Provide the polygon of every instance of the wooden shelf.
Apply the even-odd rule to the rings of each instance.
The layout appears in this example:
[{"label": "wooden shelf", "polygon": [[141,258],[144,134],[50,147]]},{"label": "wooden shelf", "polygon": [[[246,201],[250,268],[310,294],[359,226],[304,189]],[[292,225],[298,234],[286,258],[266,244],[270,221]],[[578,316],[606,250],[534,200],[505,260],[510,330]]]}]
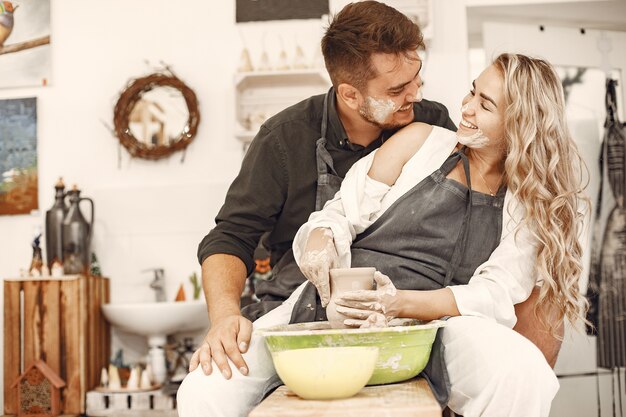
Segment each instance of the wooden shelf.
[{"label": "wooden shelf", "polygon": [[329,83],[330,81],[328,74],[324,68],[308,68],[306,69],[297,69],[274,71],[261,71],[241,72],[235,74],[235,86],[237,87],[245,81],[250,80],[285,78],[316,79],[320,79]]},{"label": "wooden shelf", "polygon": [[234,78],[234,82],[236,89],[236,118],[239,129],[235,131],[235,137],[244,144],[244,151],[256,134],[260,125],[270,117],[288,107],[311,96],[326,93],[332,84],[324,68],[311,68],[299,70],[271,71],[262,71],[237,73]]}]

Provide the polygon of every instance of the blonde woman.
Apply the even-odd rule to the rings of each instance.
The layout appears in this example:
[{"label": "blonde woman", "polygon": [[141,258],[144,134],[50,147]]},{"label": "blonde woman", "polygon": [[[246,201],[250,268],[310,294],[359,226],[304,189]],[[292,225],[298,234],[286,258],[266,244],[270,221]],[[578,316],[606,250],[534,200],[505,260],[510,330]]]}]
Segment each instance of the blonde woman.
[{"label": "blonde woman", "polygon": [[582,251],[579,241],[586,199],[581,190],[582,163],[565,121],[563,92],[559,78],[548,62],[520,55],[502,54],[474,82],[462,105],[462,119],[456,132],[415,122],[397,133],[378,150],[357,163],[347,175],[338,194],[321,211],[313,213],[294,240],[294,255],[309,282],[303,289],[290,318],[297,322],[322,319],[329,298],[328,269],[332,267],[376,266],[377,290],[348,293],[337,301],[337,310],[351,317],[345,324],[359,326],[384,323],[395,316],[427,320],[450,317],[438,337],[425,373],[440,402],[463,416],[547,416],[559,383],[538,347],[511,329],[516,324],[515,305],[526,300],[537,285],[541,285],[537,308],[550,308],[573,322],[582,318],[586,304],[578,289]]}]

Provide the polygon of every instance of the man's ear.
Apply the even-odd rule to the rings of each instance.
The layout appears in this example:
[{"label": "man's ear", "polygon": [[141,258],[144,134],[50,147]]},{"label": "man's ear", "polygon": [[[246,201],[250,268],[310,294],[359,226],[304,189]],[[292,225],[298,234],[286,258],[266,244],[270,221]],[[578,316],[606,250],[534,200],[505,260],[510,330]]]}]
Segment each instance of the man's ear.
[{"label": "man's ear", "polygon": [[336,89],[338,98],[344,102],[351,109],[356,111],[364,100],[364,98],[358,89],[351,85],[346,83],[341,83]]}]

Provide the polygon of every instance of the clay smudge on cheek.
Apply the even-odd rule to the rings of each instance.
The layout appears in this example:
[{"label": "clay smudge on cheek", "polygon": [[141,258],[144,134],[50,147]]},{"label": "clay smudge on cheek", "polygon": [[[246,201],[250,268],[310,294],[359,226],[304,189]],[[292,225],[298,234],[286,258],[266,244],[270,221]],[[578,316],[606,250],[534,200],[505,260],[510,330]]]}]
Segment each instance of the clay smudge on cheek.
[{"label": "clay smudge on cheek", "polygon": [[366,99],[369,108],[371,112],[371,115],[376,122],[380,123],[384,123],[395,110],[396,106],[394,102],[391,99],[381,100],[368,96]]},{"label": "clay smudge on cheek", "polygon": [[457,134],[457,139],[461,144],[466,146],[470,148],[481,148],[487,145],[491,140],[486,136],[484,134],[479,128],[475,133],[469,136],[464,136]]}]

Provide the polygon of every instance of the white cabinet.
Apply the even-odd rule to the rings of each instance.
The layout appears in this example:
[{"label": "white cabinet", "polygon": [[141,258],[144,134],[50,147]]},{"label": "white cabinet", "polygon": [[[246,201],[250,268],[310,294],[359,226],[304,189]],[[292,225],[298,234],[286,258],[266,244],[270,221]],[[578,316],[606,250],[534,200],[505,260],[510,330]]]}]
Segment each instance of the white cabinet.
[{"label": "white cabinet", "polygon": [[236,101],[236,121],[235,135],[243,144],[245,150],[263,122],[280,111],[311,96],[325,93],[332,84],[324,68],[318,69],[289,70],[281,71],[262,71],[239,73],[235,75]]}]

